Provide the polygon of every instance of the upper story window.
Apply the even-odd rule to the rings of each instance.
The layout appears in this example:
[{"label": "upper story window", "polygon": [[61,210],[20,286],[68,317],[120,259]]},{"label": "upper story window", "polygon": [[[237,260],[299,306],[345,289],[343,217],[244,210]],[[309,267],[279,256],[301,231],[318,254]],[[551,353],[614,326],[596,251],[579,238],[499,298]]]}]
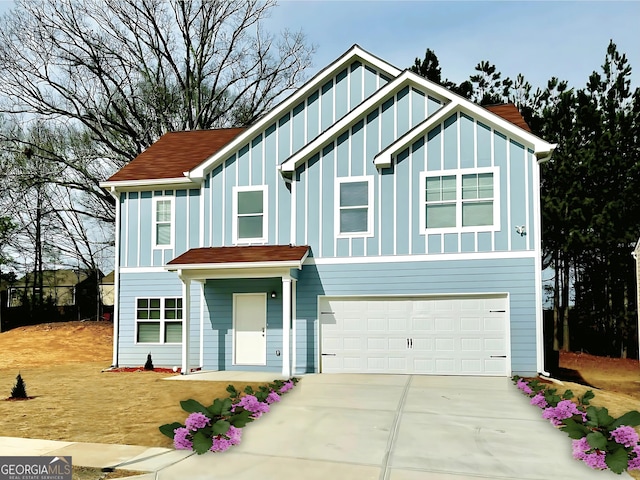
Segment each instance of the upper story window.
[{"label": "upper story window", "polygon": [[267,186],[261,186],[257,187],[235,187],[234,192],[233,215],[233,239],[234,243],[263,243],[268,241],[267,222]]},{"label": "upper story window", "polygon": [[483,169],[479,170],[440,173],[422,172],[421,177],[421,231],[428,231],[436,233],[440,231],[478,231],[495,230],[499,229],[498,173],[496,169]]},{"label": "upper story window", "polygon": [[173,243],[173,219],[174,215],[173,202],[173,197],[156,197],[154,200],[154,246],[159,247],[170,247]]},{"label": "upper story window", "polygon": [[136,343],[182,343],[182,298],[138,298],[136,302]]},{"label": "upper story window", "polygon": [[373,194],[373,183],[371,177],[346,177],[337,179],[336,198],[336,211],[335,215],[336,223],[335,229],[339,236],[367,236],[372,234],[373,220],[373,206],[372,202]]}]

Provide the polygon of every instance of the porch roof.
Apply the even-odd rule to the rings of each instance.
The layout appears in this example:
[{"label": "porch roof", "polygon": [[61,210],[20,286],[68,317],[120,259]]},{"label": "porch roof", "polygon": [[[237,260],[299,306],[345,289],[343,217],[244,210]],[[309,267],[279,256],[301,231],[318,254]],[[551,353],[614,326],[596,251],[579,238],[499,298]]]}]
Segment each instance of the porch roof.
[{"label": "porch roof", "polygon": [[301,268],[309,252],[309,246],[278,245],[255,245],[253,246],[211,247],[194,248],[189,250],[168,262],[165,268],[169,270],[227,269],[273,267]]}]

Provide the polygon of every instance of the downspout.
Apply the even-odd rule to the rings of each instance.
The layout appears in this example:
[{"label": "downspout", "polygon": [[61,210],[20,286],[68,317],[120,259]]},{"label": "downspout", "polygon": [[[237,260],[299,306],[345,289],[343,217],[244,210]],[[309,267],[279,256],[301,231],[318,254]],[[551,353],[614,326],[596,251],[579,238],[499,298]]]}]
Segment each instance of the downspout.
[{"label": "downspout", "polygon": [[[635,249],[632,253],[633,258],[635,259],[636,265],[636,279],[637,301],[636,307],[637,311],[638,323],[637,327],[638,341],[638,358],[640,361],[640,260],[637,253]],[[640,244],[640,238],[636,246],[636,250]]]},{"label": "downspout", "polygon": [[540,190],[541,186],[540,164],[549,161],[553,152],[557,145],[553,144],[548,152],[540,152],[544,157],[538,157],[538,153],[536,153],[537,161],[533,170],[534,178],[534,201],[539,210],[534,219],[535,230],[534,237],[534,243],[536,251],[535,260],[535,277],[536,325],[536,349],[537,369],[538,373],[546,376],[550,376],[545,364],[544,324],[542,292],[542,211],[541,194]]},{"label": "downspout", "polygon": [[120,280],[119,276],[120,252],[120,238],[121,234],[120,229],[120,225],[121,221],[120,216],[120,210],[121,206],[120,201],[120,193],[116,191],[115,187],[111,187],[110,192],[116,201],[115,239],[114,289],[114,297],[113,326],[113,352],[112,367],[117,368],[118,366],[119,346],[119,286]]}]

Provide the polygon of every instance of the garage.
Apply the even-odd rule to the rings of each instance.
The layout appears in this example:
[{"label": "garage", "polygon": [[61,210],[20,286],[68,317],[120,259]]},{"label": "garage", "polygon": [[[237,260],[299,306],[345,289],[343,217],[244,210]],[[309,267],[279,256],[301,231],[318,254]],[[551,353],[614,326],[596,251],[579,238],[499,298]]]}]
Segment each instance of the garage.
[{"label": "garage", "polygon": [[470,375],[505,376],[510,374],[508,315],[508,299],[506,295],[435,297],[323,297],[319,298],[321,373],[379,373],[402,374]]}]

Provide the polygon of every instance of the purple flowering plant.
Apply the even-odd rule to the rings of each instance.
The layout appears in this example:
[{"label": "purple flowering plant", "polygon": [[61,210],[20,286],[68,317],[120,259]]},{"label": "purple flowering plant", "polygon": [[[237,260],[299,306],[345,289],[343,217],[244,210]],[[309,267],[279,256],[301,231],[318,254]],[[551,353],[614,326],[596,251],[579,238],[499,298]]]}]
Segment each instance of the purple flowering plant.
[{"label": "purple flowering plant", "polygon": [[640,411],[630,411],[616,419],[609,414],[607,408],[590,405],[590,400],[596,396],[589,390],[582,396],[577,398],[577,403],[573,401],[574,395],[570,390],[565,391],[562,396],[558,395],[556,389],[546,387],[536,380],[528,380],[517,377],[512,378],[518,389],[531,398],[530,403],[543,409],[543,417],[569,435],[573,440],[573,458],[582,461],[591,468],[603,470],[608,468],[615,473],[619,474],[626,470],[640,470],[640,437],[634,427],[640,425]]},{"label": "purple flowering plant", "polygon": [[280,396],[294,386],[298,381],[297,377],[286,381],[276,380],[268,385],[261,386],[255,391],[248,385],[242,394],[231,385],[226,388],[230,395],[227,399],[215,399],[210,406],[205,406],[195,400],[191,399],[180,402],[182,409],[189,413],[184,425],[177,422],[160,426],[160,432],[172,439],[176,450],[192,450],[199,454],[203,454],[208,451],[221,452],[228,450],[231,446],[239,444],[241,440],[243,427],[258,418],[264,413],[268,412],[271,404],[280,401]]}]

